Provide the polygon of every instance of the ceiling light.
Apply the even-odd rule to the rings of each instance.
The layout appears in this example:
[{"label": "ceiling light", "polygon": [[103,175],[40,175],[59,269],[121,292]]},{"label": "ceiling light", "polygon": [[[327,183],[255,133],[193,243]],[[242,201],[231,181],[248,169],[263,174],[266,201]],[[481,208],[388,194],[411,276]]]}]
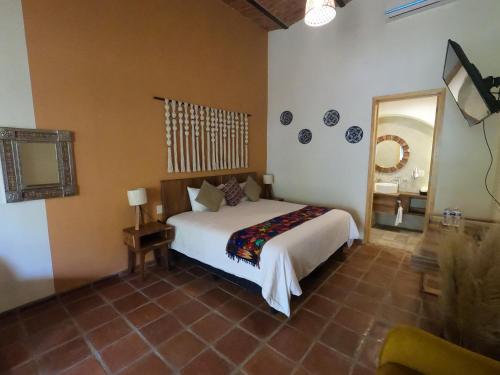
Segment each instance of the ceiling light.
[{"label": "ceiling light", "polygon": [[322,26],[328,23],[334,19],[336,15],[335,0],[307,0],[305,14],[305,20],[306,25],[313,27],[317,27]]}]

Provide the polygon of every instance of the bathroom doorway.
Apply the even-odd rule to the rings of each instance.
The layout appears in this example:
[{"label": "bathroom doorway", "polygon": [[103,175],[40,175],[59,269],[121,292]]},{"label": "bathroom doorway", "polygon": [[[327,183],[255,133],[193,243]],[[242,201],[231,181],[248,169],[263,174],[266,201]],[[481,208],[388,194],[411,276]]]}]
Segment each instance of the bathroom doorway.
[{"label": "bathroom doorway", "polygon": [[436,178],[436,168],[437,146],[442,124],[445,95],[445,89],[425,91],[378,97],[373,98],[373,108],[365,228],[365,242],[396,248],[412,252],[415,251],[429,222],[434,206]]}]

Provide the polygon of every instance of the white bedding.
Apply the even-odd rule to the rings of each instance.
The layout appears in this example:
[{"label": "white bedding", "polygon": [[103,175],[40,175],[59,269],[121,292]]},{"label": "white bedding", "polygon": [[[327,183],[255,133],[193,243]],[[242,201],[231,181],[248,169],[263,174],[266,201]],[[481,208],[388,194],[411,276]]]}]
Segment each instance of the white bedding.
[{"label": "white bedding", "polygon": [[172,244],[172,248],[190,257],[231,274],[251,281],[262,287],[262,296],[270,306],[290,317],[290,294],[299,296],[302,292],[298,282],[328,258],[346,242],[350,246],[353,240],[360,236],[355,223],[350,214],[341,210],[334,209],[321,216],[306,222],[269,240],[264,246],[261,255],[259,268],[245,262],[230,259],[226,253],[226,246],[230,237],[234,232],[284,214],[300,209],[306,206],[291,203],[262,199],[256,202],[242,202],[235,207],[224,206],[217,212],[186,212],[169,218],[167,222],[175,227],[175,238]]}]

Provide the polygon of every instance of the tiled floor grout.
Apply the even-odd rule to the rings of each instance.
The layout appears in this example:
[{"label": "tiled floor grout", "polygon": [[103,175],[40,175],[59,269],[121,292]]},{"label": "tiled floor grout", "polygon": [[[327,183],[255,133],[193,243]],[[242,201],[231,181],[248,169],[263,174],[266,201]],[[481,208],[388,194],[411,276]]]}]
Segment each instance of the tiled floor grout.
[{"label": "tiled floor grout", "polygon": [[[32,354],[28,360],[15,366],[16,368],[35,360],[38,367],[42,357],[78,338],[83,338],[91,353],[64,371],[76,367],[90,358],[95,358],[107,374],[112,375],[132,367],[152,353],[176,374],[187,368],[209,349],[233,367],[232,373],[246,373],[246,367],[258,352],[267,347],[279,357],[288,360],[294,367],[294,371],[304,370],[304,364],[314,347],[319,344],[331,350],[349,363],[349,374],[353,373],[357,365],[365,366],[360,360],[366,345],[379,340],[370,338],[370,333],[376,322],[391,325],[393,324],[381,315],[384,307],[415,317],[415,324],[419,324],[426,318],[422,296],[402,295],[419,300],[418,312],[407,310],[395,305],[388,298],[389,293],[394,293],[394,284],[400,272],[407,272],[409,281],[413,276],[403,265],[407,266],[407,257],[403,250],[396,249],[397,267],[390,256],[385,257],[386,249],[378,246],[372,246],[377,250],[369,251],[370,246],[356,245],[354,249],[345,250],[345,258],[341,261],[337,258],[330,260],[315,277],[311,284],[303,286],[303,296],[294,298],[292,313],[289,319],[271,314],[267,305],[260,303],[255,307],[247,298],[249,292],[225,289],[223,283],[232,283],[223,278],[217,282],[210,280],[212,284],[208,289],[201,289],[194,292],[186,292],[185,286],[198,280],[211,277],[209,272],[193,271],[199,264],[181,264],[173,274],[151,267],[147,268],[150,276],[158,279],[142,284],[138,281],[138,276],[132,277],[126,276],[100,283],[96,283],[91,286],[90,291],[79,296],[76,290],[57,297],[57,302],[47,310],[16,310],[15,323],[20,324],[26,338],[32,333],[27,331],[26,321],[43,312],[62,307],[68,320],[76,327],[77,335],[38,354]],[[271,344],[271,339],[286,326],[304,335],[302,331],[289,322],[294,316],[299,315],[301,311],[306,311],[322,321],[322,326],[314,337],[308,337],[309,345],[298,361],[290,358]],[[137,334],[147,346],[147,351],[115,372],[110,369],[101,355],[106,349],[132,334]],[[178,368],[160,353],[158,347],[187,331],[204,344],[203,349]],[[109,306],[117,315],[88,329],[81,327],[74,312],[68,306],[95,295],[99,296],[104,302],[80,314],[87,314],[105,306]],[[236,363],[218,349],[217,345],[234,329],[238,329],[257,340],[257,345],[240,363]],[[333,322],[360,337],[353,355],[348,355],[321,340],[323,336]],[[141,331],[168,315],[172,316],[182,328],[158,344],[151,343]],[[123,319],[130,331],[104,346],[97,348],[87,336],[113,321]],[[230,328],[220,336],[210,341],[195,332],[192,328],[211,314],[230,322]],[[277,321],[276,327],[262,339],[242,325],[246,318],[258,311]],[[362,334],[353,331],[335,319],[344,307],[371,317],[371,322]],[[346,295],[339,300],[320,294],[320,289],[333,281],[335,274],[354,279],[355,283],[346,289]],[[194,300],[207,308],[206,312],[193,321],[186,323],[177,318],[173,311]],[[160,315],[144,324],[134,324],[130,319],[130,314],[148,304],[152,304],[162,311]],[[221,312],[221,308],[232,301],[238,301],[252,307],[246,315],[239,317],[237,321],[227,317]],[[315,296],[323,298],[335,305],[335,312],[329,316],[321,315],[308,308],[307,303]],[[386,287],[381,286],[365,278],[375,265],[389,269],[392,273]],[[350,306],[347,300],[348,295],[356,295],[364,297],[377,305],[374,312],[368,313],[359,308]],[[166,308],[157,301],[164,296],[177,291],[185,294],[190,298],[178,306]],[[146,300],[129,310],[120,313],[115,303],[136,293],[142,295]],[[385,290],[385,298],[373,299],[357,292],[357,288],[362,282]],[[201,296],[218,288],[230,297],[213,305],[203,300]],[[107,297],[103,291],[120,283],[129,286],[132,290],[113,298]],[[143,290],[160,282],[164,282],[172,288],[159,295],[148,296]],[[192,278],[188,281],[171,281],[166,277],[185,272]],[[351,264],[353,259],[367,259],[361,269]],[[346,267],[350,267],[357,270],[353,277]],[[39,332],[58,327],[59,323]],[[73,292],[77,298],[70,297]]]},{"label": "tiled floor grout", "polygon": [[[81,335],[83,339],[96,359],[101,365],[107,374],[111,374],[111,372],[106,364],[102,359],[99,352],[87,337],[87,336],[81,327],[80,327],[75,318],[68,310],[66,305],[62,304],[64,309],[70,318],[69,318],[72,322],[77,328]],[[68,369],[75,367],[80,363],[88,359],[90,356],[85,357],[85,358],[71,366]],[[67,341],[60,346],[62,346],[74,339],[74,338]],[[90,310],[91,311],[94,309]]]},{"label": "tiled floor grout", "polygon": [[[146,298],[146,302],[136,307],[129,311],[122,313],[118,310],[111,300],[107,299],[102,293],[99,293],[103,299],[109,303],[109,304],[118,315],[119,317],[123,318],[132,331],[128,333],[122,337],[106,346],[102,347],[100,351],[103,351],[107,348],[111,346],[121,339],[128,336],[132,333],[138,334],[141,339],[145,341],[148,346],[150,347],[151,351],[158,355],[159,354],[154,346],[147,339],[133,323],[127,318],[127,314],[133,311],[137,310],[148,303],[153,302],[145,294],[141,292],[141,289],[136,288],[127,281],[129,280],[124,280],[125,283],[133,288],[134,290],[132,293],[122,296],[112,301],[116,301],[120,299],[125,298],[137,292],[141,293]],[[115,372],[116,373],[122,372],[127,368],[138,362],[152,352],[148,351],[131,363]],[[159,356],[160,360],[162,360],[170,369],[174,368],[162,357],[164,356]],[[106,365],[107,373],[112,375],[113,373]],[[99,360],[104,364],[105,362],[99,354]],[[162,318],[160,316],[158,319]]]}]

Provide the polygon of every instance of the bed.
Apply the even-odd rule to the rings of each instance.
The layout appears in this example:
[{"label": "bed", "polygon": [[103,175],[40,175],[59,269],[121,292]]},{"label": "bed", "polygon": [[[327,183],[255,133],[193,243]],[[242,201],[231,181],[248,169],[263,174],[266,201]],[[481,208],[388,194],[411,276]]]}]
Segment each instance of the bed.
[{"label": "bed", "polygon": [[[300,296],[302,292],[299,281],[310,273],[346,243],[351,246],[353,240],[359,237],[358,230],[350,214],[342,210],[334,209],[273,238],[266,243],[261,254],[260,267],[255,267],[245,262],[231,259],[226,255],[226,246],[231,235],[239,230],[287,213],[301,209],[305,205],[279,201],[262,199],[256,202],[244,201],[234,207],[224,206],[217,212],[191,212],[186,186],[199,187],[204,179],[215,185],[226,182],[229,176],[213,176],[209,178],[186,179],[162,181],[162,198],[165,211],[168,216],[167,222],[175,227],[176,234],[172,245],[173,249],[187,256],[224,272],[257,284],[261,287],[262,296],[272,308],[290,316],[290,295]],[[239,181],[245,181],[248,175],[255,177],[255,173],[235,175]]]}]

